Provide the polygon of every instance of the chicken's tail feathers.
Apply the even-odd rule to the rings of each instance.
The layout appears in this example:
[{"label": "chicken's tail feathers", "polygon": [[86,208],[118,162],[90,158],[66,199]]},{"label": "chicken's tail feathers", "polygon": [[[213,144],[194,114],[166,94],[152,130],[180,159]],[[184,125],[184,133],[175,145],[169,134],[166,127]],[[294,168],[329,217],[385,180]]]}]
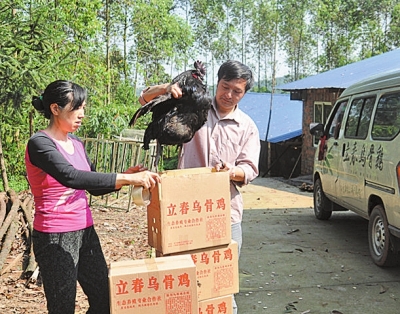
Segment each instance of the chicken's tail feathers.
[{"label": "chicken's tail feathers", "polygon": [[137,120],[138,119],[142,116],[146,114],[150,111],[153,106],[152,105],[152,101],[139,108],[134,114],[129,123],[129,126],[132,127],[134,126]]},{"label": "chicken's tail feathers", "polygon": [[133,116],[130,121],[129,124],[131,127],[136,123],[137,119],[151,111],[155,106],[172,98],[171,93],[167,93],[167,94],[157,96],[157,97],[147,103],[143,106],[138,109]]},{"label": "chicken's tail feathers", "polygon": [[138,118],[142,115],[140,111],[141,111],[142,108],[139,108],[139,110],[137,110],[131,119],[128,125],[131,127],[133,127],[135,124]]}]

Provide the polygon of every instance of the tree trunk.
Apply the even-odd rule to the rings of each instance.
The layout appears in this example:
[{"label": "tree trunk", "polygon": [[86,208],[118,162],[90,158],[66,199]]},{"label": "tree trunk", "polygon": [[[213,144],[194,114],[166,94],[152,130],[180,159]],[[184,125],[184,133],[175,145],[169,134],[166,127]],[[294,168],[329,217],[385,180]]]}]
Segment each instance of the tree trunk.
[{"label": "tree trunk", "polygon": [[34,202],[32,197],[28,196],[23,202],[21,205],[21,208],[23,212],[28,226],[27,247],[27,251],[29,251],[29,261],[27,266],[24,272],[24,277],[27,278],[31,276],[35,270],[37,266],[33,250],[32,238],[33,226],[33,221],[32,214],[33,206]]},{"label": "tree trunk", "polygon": [[0,166],[1,176],[3,183],[3,187],[4,191],[8,191],[9,187],[7,175],[6,171],[4,155],[3,156],[2,142],[1,131],[1,127],[0,130]]},{"label": "tree trunk", "polygon": [[0,228],[6,216],[7,205],[6,204],[6,193],[4,192],[0,192]]},{"label": "tree trunk", "polygon": [[107,79],[107,90],[106,105],[109,105],[111,102],[111,66],[110,45],[110,38],[111,26],[110,12],[111,8],[110,7],[111,5],[109,0],[106,0],[105,17],[105,26],[106,48],[106,57]]},{"label": "tree trunk", "polygon": [[2,239],[7,230],[14,218],[17,214],[20,206],[20,203],[18,197],[14,191],[12,190],[9,191],[9,195],[10,197],[12,202],[12,206],[10,211],[7,216],[0,228],[0,239]]},{"label": "tree trunk", "polygon": [[19,224],[18,223],[18,219],[15,215],[14,218],[6,235],[5,239],[3,243],[2,249],[0,253],[0,270],[2,270],[4,264],[10,252],[12,245],[13,242],[17,233]]},{"label": "tree trunk", "polygon": [[11,209],[7,217],[2,225],[0,229],[0,239],[2,239],[5,232],[6,234],[2,247],[0,254],[0,269],[1,271],[12,246],[12,244],[18,231],[19,224],[18,221],[19,219],[17,215],[18,211],[20,207],[20,203],[17,195],[12,189],[8,193],[12,203]]}]

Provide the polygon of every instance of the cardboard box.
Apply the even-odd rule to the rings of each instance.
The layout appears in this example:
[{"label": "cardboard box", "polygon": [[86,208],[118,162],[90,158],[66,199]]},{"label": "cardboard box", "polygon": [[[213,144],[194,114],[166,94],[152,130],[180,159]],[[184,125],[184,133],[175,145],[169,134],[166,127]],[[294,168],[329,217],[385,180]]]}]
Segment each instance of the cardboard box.
[{"label": "cardboard box", "polygon": [[161,173],[161,181],[152,192],[151,201],[147,208],[148,228],[148,244],[164,254],[180,252],[226,244],[230,243],[231,237],[230,204],[230,182],[228,172],[215,172],[210,168],[191,168],[193,169],[172,170]]},{"label": "cardboard box", "polygon": [[180,255],[178,256],[173,256],[127,261],[115,262],[110,264],[109,274],[110,294],[110,304],[111,314],[137,313],[146,314],[195,314],[198,310],[198,305],[196,281],[196,267],[190,255]]},{"label": "cardboard box", "polygon": [[[210,248],[184,252],[181,254],[189,254],[196,266],[196,272],[198,299],[200,301],[226,295],[237,293],[239,292],[239,277],[238,254],[238,243],[232,240],[230,244]],[[173,253],[172,256],[177,256],[178,253]],[[163,255],[157,252],[158,257]]]},{"label": "cardboard box", "polygon": [[232,294],[227,296],[224,296],[201,301],[199,301],[199,310],[198,314],[233,314]]}]

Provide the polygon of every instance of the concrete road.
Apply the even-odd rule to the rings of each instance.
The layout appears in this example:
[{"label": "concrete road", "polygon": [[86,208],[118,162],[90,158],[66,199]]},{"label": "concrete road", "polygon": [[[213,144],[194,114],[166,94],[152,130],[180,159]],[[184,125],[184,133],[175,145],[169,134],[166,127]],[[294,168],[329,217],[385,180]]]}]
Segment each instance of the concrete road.
[{"label": "concrete road", "polygon": [[373,263],[369,255],[367,233],[368,222],[351,212],[334,213],[329,221],[319,221],[313,216],[312,193],[302,191],[297,187],[269,178],[258,178],[250,185],[242,189],[245,205],[243,224],[243,234],[244,240],[239,264],[240,290],[236,297],[240,314],[255,313],[265,313],[278,314],[282,313],[361,314],[395,314],[400,312],[400,268],[380,268]]}]

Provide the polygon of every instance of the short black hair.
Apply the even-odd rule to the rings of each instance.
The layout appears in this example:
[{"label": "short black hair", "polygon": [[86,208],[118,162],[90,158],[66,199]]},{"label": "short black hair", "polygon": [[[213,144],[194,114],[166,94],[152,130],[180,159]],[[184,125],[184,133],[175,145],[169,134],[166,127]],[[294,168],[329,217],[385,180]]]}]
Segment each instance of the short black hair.
[{"label": "short black hair", "polygon": [[232,60],[228,60],[221,65],[218,71],[218,83],[222,79],[227,80],[225,81],[230,81],[234,79],[244,79],[246,82],[245,92],[252,88],[254,81],[253,74],[250,68],[242,63],[238,61]]}]

